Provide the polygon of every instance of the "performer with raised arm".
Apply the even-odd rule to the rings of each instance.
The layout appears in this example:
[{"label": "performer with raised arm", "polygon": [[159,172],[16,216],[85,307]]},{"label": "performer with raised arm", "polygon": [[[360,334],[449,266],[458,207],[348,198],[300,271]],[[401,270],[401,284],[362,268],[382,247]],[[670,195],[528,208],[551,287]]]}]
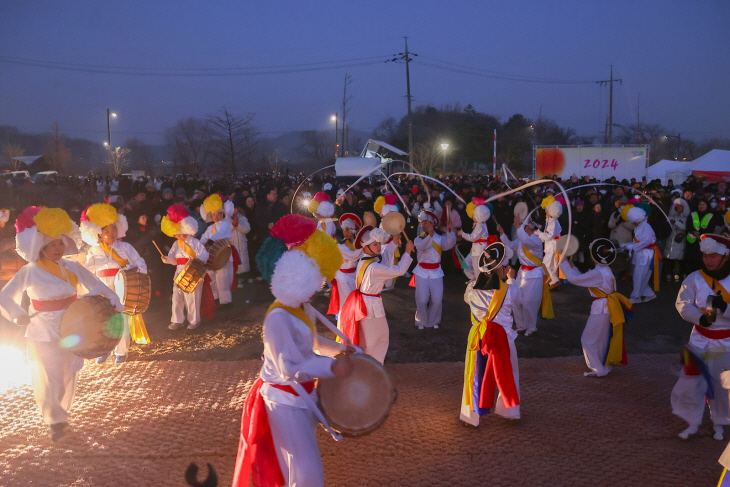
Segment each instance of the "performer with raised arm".
[{"label": "performer with raised arm", "polygon": [[339,220],[343,235],[343,239],[338,244],[338,248],[342,256],[343,262],[332,281],[332,289],[328,314],[339,315],[340,312],[348,296],[356,288],[356,277],[355,273],[358,261],[363,256],[363,249],[356,249],[354,245],[355,238],[357,233],[362,226],[362,221],[358,216],[352,213],[344,213]]},{"label": "performer with raised arm", "polygon": [[417,253],[418,265],[414,268],[413,277],[410,284],[416,288],[416,307],[415,324],[419,329],[430,328],[438,329],[442,317],[443,285],[443,278],[444,274],[440,264],[442,252],[452,249],[456,243],[456,236],[449,225],[444,229],[445,233],[437,232],[438,217],[432,212],[424,209],[419,216],[419,221],[424,232],[414,242]]},{"label": "performer with raised arm", "polygon": [[542,261],[543,255],[543,241],[535,235],[532,224],[522,222],[520,216],[515,216],[514,224],[517,229],[517,239],[511,241],[504,232],[501,225],[497,224],[497,229],[500,234],[500,240],[513,251],[517,254],[521,266],[518,272],[516,282],[519,292],[517,299],[513,307],[517,333],[524,332],[528,337],[537,331],[536,323],[539,310],[543,319],[553,319],[554,315],[550,290],[549,278],[546,267]]},{"label": "performer with raised arm", "polygon": [[340,315],[339,326],[342,331],[353,343],[382,364],[386,356],[389,343],[389,329],[382,300],[380,295],[386,280],[401,276],[407,271],[412,261],[411,254],[415,248],[412,242],[406,243],[405,252],[397,266],[388,266],[380,262],[382,246],[390,237],[384,230],[367,225],[359,231],[355,241],[355,248],[363,249],[364,255],[357,264],[355,291],[351,292],[344,305]]},{"label": "performer with raised arm", "polygon": [[318,221],[318,229],[323,231],[329,236],[334,237],[336,232],[336,225],[331,219],[334,214],[334,206],[328,194],[322,191],[316,193],[308,205],[308,209]]},{"label": "performer with raised arm", "polygon": [[575,267],[572,261],[568,260],[563,262],[560,267],[566,277],[571,284],[588,288],[593,300],[589,317],[581,339],[585,360],[590,372],[585,372],[583,376],[604,377],[611,371],[614,364],[627,364],[624,342],[624,324],[627,319],[626,312],[632,313],[633,307],[628,299],[617,292],[615,278],[610,267],[616,256],[616,247],[609,239],[599,238],[590,243],[589,252],[595,265],[594,269],[582,274]]},{"label": "performer with raised arm", "polygon": [[481,416],[492,412],[509,419],[516,420],[520,418],[519,374],[517,354],[514,342],[517,335],[513,329],[512,310],[519,293],[515,286],[507,284],[507,268],[512,251],[501,242],[495,242],[486,248],[478,261],[479,273],[477,278],[468,283],[464,298],[470,307],[472,326],[468,339],[465,362],[464,385],[460,416],[462,422],[477,427]]},{"label": "performer with raised arm", "polygon": [[[208,259],[209,255],[204,245],[194,237],[198,230],[197,222],[189,213],[186,207],[177,203],[167,208],[167,215],[163,217],[160,223],[162,232],[168,236],[176,239],[167,256],[162,255],[162,262],[177,266],[173,280],[180,274],[190,259],[198,259],[205,263]],[[209,318],[216,304],[212,295],[211,280],[207,273],[203,283],[197,286],[192,293],[187,293],[178,287],[173,285],[172,296],[171,322],[168,328],[173,331],[179,328],[185,323],[185,312],[187,312],[188,329],[192,330],[198,327],[203,316],[203,294],[205,289],[209,297],[207,306]]]},{"label": "performer with raised arm", "polygon": [[[117,214],[116,208],[106,203],[99,203],[89,206],[82,214],[80,220],[80,229],[83,240],[90,246],[87,252],[85,267],[97,275],[113,292],[115,288],[115,279],[120,270],[125,270],[136,268],[143,273],[147,274],[147,267],[144,260],[132,245],[119,239],[128,231],[128,224],[125,216]],[[138,343],[147,344],[150,340],[141,314],[132,316],[123,313],[124,325],[123,334],[118,344],[114,350],[116,364],[122,363],[126,360],[130,339]],[[96,359],[97,364],[104,364],[110,355],[104,355]]]},{"label": "performer with raised arm", "polygon": [[[634,243],[620,244],[620,248],[627,250],[632,253],[633,279],[633,288],[630,298],[632,303],[644,303],[653,300],[656,296],[655,291],[659,291],[659,283],[660,279],[659,264],[661,255],[656,244],[656,236],[654,231],[647,221],[651,209],[647,203],[640,202],[634,205],[626,213],[628,221],[636,226],[634,230]],[[649,285],[649,280],[654,271],[654,291]]]},{"label": "performer with raised arm", "polygon": [[236,487],[261,486],[324,486],[325,479],[315,432],[319,416],[314,380],[336,376],[347,377],[353,368],[346,354],[343,359],[334,360],[331,356],[346,351],[345,346],[317,335],[314,316],[306,305],[327,279],[331,280],[343,261],[336,242],[319,229],[314,221],[300,215],[287,215],[277,222],[255,258],[263,276],[271,285],[271,290],[276,300],[268,309],[263,325],[263,365],[258,378],[248,393],[243,410],[239,448],[232,485]]},{"label": "performer with raised arm", "polygon": [[541,207],[546,211],[546,223],[544,231],[539,230],[535,230],[534,233],[544,244],[544,256],[542,261],[548,274],[549,278],[558,277],[558,258],[556,246],[561,234],[562,229],[558,219],[562,213],[562,204],[551,195],[542,200]]},{"label": "performer with raised arm", "polygon": [[[396,259],[400,257],[399,249],[400,239],[400,234],[393,236],[386,242],[382,245],[381,263],[388,266],[392,266],[396,264]],[[398,212],[397,201],[397,195],[388,193],[377,198],[374,204],[374,211],[380,215],[381,219],[381,223],[380,228],[383,229],[382,220],[385,216],[391,212]],[[394,289],[395,279],[388,279],[385,283],[383,290],[390,290]]]},{"label": "performer with raised arm", "polygon": [[[702,235],[700,246],[703,256],[702,268],[688,275],[682,283],[676,302],[676,307],[682,318],[694,325],[689,340],[683,352],[685,366],[671,394],[672,412],[687,422],[689,426],[678,435],[684,440],[697,432],[703,418],[705,403],[709,406],[715,439],[723,440],[724,426],[730,424],[728,394],[721,389],[721,372],[730,369],[730,296],[730,238],[713,234]],[[708,312],[714,311],[714,317]]]},{"label": "performer with raised arm", "polygon": [[[57,441],[65,436],[68,425],[67,421],[73,401],[78,373],[84,363],[82,358],[73,354],[61,345],[60,327],[65,310],[77,299],[80,285],[88,291],[88,295],[102,295],[108,298],[117,311],[121,312],[123,308],[116,294],[81,264],[71,259],[66,260],[61,256],[75,254],[82,241],[78,228],[65,211],[57,208],[28,207],[18,217],[15,224],[17,253],[28,263],[17,272],[0,292],[0,309],[4,317],[22,326],[27,326],[26,333],[28,356],[35,399],[44,421],[49,425],[52,440]],[[25,293],[30,299],[30,305],[27,312],[21,305]]]},{"label": "performer with raised arm", "polygon": [[[232,232],[232,226],[226,217],[226,213],[232,214],[233,204],[230,200],[224,202],[219,194],[215,193],[206,198],[200,208],[200,214],[204,221],[214,223],[205,230],[199,241],[204,245],[211,241],[225,240],[230,244]],[[232,254],[225,266],[218,270],[209,270],[208,274],[211,279],[211,286],[214,298],[218,300],[220,305],[229,305],[233,299],[231,291],[234,277],[233,260]]]},{"label": "performer with raised arm", "polygon": [[480,198],[473,198],[466,208],[466,212],[469,217],[473,219],[474,223],[473,229],[471,233],[464,233],[460,229],[457,234],[466,240],[472,242],[472,245],[470,253],[474,275],[479,276],[478,263],[482,253],[489,243],[488,241],[489,235],[486,223],[491,216],[494,207],[489,203],[485,204],[484,199]]}]

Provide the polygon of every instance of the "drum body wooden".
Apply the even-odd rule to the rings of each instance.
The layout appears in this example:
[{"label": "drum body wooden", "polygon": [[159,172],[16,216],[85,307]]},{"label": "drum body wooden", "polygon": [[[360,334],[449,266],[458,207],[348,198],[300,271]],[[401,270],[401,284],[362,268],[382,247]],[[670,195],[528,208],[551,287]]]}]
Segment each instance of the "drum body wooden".
[{"label": "drum body wooden", "polygon": [[318,381],[317,389],[320,409],[332,428],[340,432],[343,436],[352,437],[364,436],[376,430],[385,422],[397,397],[397,392],[394,388],[390,376],[380,363],[368,355],[359,353],[350,355],[350,359],[353,363],[353,373],[346,379],[331,378]]},{"label": "drum body wooden", "polygon": [[200,259],[190,259],[188,262],[178,275],[174,278],[174,283],[178,288],[187,293],[191,293],[195,291],[198,286],[202,283],[206,273],[206,266]]},{"label": "drum body wooden", "polygon": [[123,317],[117,314],[113,306],[107,298],[98,295],[82,297],[70,305],[62,317],[60,332],[61,336],[61,346],[80,357],[88,359],[92,359],[109,354],[115,347],[122,336],[123,330]]},{"label": "drum body wooden", "polygon": [[143,313],[147,310],[151,297],[151,281],[149,275],[143,273],[136,269],[122,270],[117,273],[114,283],[116,292],[125,308],[125,312],[131,315]]},{"label": "drum body wooden", "polygon": [[206,266],[209,270],[221,270],[229,262],[231,255],[230,241],[223,239],[225,240],[211,240],[205,245],[209,253],[209,257]]},{"label": "drum body wooden", "polygon": [[369,211],[365,211],[362,219],[363,221],[363,225],[365,226],[369,225],[374,227],[378,227],[377,220],[375,214]]}]

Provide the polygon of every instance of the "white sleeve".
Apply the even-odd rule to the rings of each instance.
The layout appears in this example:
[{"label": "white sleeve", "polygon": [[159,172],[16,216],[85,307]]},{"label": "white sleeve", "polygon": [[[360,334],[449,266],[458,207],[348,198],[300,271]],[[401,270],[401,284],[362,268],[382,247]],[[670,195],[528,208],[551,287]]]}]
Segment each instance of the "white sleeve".
[{"label": "white sleeve", "polygon": [[456,243],[456,234],[453,232],[448,232],[442,236],[442,240],[443,244],[441,246],[442,250],[445,251],[452,249]]},{"label": "white sleeve", "polygon": [[80,284],[82,284],[88,291],[87,295],[101,295],[107,298],[117,310],[124,309],[117,294],[112,290],[94,274],[92,273],[84,267],[72,261],[65,261],[66,268],[76,274]]},{"label": "white sleeve", "polygon": [[29,277],[31,268],[27,265],[21,268],[0,291],[0,310],[5,318],[11,321],[22,316],[27,315],[26,311],[21,306],[22,294],[27,287],[27,280]]},{"label": "white sleeve", "polygon": [[129,243],[125,243],[125,251],[128,257],[129,262],[128,267],[135,267],[139,269],[143,273],[147,274],[147,268],[145,260],[141,257],[135,248]]},{"label": "white sleeve", "polygon": [[486,225],[480,224],[475,225],[471,233],[462,233],[462,238],[469,241],[473,242],[481,238],[485,237],[486,231]]},{"label": "white sleeve", "polygon": [[244,235],[250,232],[251,228],[250,224],[248,220],[245,216],[239,214],[238,217],[238,227],[236,227],[236,230]]},{"label": "white sleeve", "polygon": [[433,238],[428,234],[424,237],[417,237],[414,241],[414,245],[418,251],[422,252],[427,250],[431,247]]},{"label": "white sleeve", "polygon": [[503,233],[500,237],[500,241],[506,246],[512,249],[514,251],[512,252],[517,252],[519,248],[520,244],[520,240],[518,239],[517,239],[513,241],[509,239],[505,233]]},{"label": "white sleeve", "polygon": [[347,246],[342,244],[338,244],[339,249],[344,259],[349,260],[356,260],[363,256],[363,250],[359,249],[351,250]]},{"label": "white sleeve", "polygon": [[347,348],[345,344],[336,342],[320,335],[315,335],[315,341],[314,348],[317,353],[322,356],[333,357],[338,354],[344,352]]},{"label": "white sleeve", "polygon": [[695,304],[696,294],[696,287],[694,281],[697,277],[697,271],[691,274],[683,281],[675,303],[675,307],[683,319],[691,323],[695,324],[699,323],[700,318],[702,314],[700,310]]},{"label": "white sleeve", "polygon": [[560,264],[560,268],[563,272],[566,278],[571,284],[583,287],[599,287],[603,282],[603,276],[597,269],[593,269],[585,273],[581,273],[576,269],[572,267],[565,261]]},{"label": "white sleeve", "polygon": [[404,275],[408,269],[412,261],[410,254],[404,254],[397,265],[389,266],[377,263],[370,265],[370,272],[373,273],[373,277],[386,279],[398,277]]}]

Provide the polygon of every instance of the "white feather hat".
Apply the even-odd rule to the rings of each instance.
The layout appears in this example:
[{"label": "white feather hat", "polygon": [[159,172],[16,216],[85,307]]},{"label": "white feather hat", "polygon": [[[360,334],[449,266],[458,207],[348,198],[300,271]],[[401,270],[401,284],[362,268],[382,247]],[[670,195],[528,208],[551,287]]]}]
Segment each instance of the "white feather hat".
[{"label": "white feather hat", "polygon": [[271,280],[271,291],[278,301],[287,306],[298,307],[310,300],[313,295],[323,287],[324,279],[315,260],[309,257],[305,253],[298,250],[291,250],[284,253],[276,263]]},{"label": "white feather hat", "polygon": [[474,210],[473,217],[474,221],[478,223],[483,223],[489,220],[491,213],[487,205],[478,205]]}]

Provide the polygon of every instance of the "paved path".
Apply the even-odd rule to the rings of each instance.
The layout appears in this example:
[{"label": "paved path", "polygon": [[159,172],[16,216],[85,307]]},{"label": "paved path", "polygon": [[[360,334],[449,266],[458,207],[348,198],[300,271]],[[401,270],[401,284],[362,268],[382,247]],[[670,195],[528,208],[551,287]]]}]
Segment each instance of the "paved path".
[{"label": "paved path", "polygon": [[[328,486],[444,486],[505,485],[646,486],[714,486],[722,470],[717,461],[726,443],[713,440],[707,418],[696,438],[684,442],[675,437],[684,424],[670,414],[669,399],[676,366],[676,355],[633,355],[628,365],[602,380],[582,377],[585,366],[581,357],[520,359],[523,419],[515,424],[495,416],[485,417],[477,430],[464,427],[458,420],[463,365],[457,362],[388,365],[401,395],[391,416],[382,428],[366,438],[336,442],[318,430]],[[120,366],[84,367],[71,420],[75,431],[59,445],[51,445],[27,385],[0,395],[0,486],[184,486],[183,473],[190,462],[214,464],[223,485],[229,485],[237,447],[242,402],[261,363],[257,361],[197,362],[157,361],[127,363]]]}]

